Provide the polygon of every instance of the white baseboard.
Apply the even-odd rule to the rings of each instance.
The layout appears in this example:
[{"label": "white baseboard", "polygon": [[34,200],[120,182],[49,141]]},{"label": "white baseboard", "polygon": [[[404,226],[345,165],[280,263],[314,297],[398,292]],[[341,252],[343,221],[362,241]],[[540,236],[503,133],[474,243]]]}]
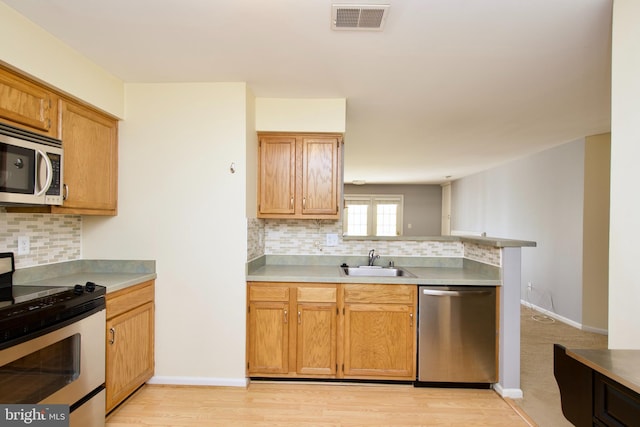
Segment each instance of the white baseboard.
[{"label": "white baseboard", "polygon": [[582,329],[583,331],[597,333],[603,335],[607,335],[608,337],[608,330],[604,329],[591,327],[589,326],[584,326],[583,324]]},{"label": "white baseboard", "polygon": [[164,376],[154,376],[146,383],[150,384],[165,385],[179,385],[202,386],[217,386],[240,387],[248,387],[248,378],[221,378],[199,377]]},{"label": "white baseboard", "polygon": [[520,399],[523,398],[523,391],[518,388],[504,388],[498,383],[493,384],[493,389],[500,395],[504,398]]},{"label": "white baseboard", "polygon": [[538,312],[541,314],[559,321],[576,328],[584,331],[596,333],[603,335],[608,335],[608,331],[604,329],[597,328],[586,326],[565,317],[559,315],[546,309],[539,307],[524,300],[521,300],[521,304]]}]

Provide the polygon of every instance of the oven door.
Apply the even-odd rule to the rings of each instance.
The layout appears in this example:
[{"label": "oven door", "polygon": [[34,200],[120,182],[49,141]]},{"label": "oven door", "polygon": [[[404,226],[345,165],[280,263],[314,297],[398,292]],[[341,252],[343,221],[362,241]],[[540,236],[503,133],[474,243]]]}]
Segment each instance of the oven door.
[{"label": "oven door", "polygon": [[71,420],[75,411],[85,412],[89,406],[100,406],[98,401],[102,396],[101,415],[101,424],[95,425],[104,425],[104,393],[100,393],[105,381],[105,337],[106,311],[102,310],[78,321],[54,331],[0,351],[0,403],[17,404],[30,404],[43,403],[71,405]]}]

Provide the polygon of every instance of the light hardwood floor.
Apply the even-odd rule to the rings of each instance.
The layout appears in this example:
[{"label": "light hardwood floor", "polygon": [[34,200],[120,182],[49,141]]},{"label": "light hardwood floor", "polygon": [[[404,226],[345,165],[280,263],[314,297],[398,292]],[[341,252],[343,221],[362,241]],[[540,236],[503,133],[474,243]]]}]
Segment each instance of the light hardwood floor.
[{"label": "light hardwood floor", "polygon": [[529,425],[508,403],[492,390],[416,388],[409,385],[388,385],[384,384],[366,385],[345,384],[252,382],[247,389],[235,387],[195,387],[146,385],[123,405],[112,413],[107,420],[107,427],[142,426],[362,426],[485,426],[525,427]]}]

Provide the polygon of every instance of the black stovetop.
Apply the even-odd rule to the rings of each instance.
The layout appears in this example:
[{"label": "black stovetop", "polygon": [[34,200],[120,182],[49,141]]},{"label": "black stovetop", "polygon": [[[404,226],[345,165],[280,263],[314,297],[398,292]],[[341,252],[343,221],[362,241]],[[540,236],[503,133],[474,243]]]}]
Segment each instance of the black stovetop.
[{"label": "black stovetop", "polygon": [[85,314],[104,309],[106,288],[88,281],[84,286],[78,284],[74,286],[12,286],[12,298],[4,298],[8,301],[0,301],[0,349],[18,343],[15,341],[25,341],[25,337],[39,336],[44,332],[54,329],[56,325],[67,324],[73,321],[74,317],[81,317]]}]

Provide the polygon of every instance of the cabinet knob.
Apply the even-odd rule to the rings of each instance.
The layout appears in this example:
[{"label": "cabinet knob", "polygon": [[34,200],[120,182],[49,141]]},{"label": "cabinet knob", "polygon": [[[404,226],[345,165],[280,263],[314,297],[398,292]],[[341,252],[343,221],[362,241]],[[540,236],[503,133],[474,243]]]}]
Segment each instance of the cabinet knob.
[{"label": "cabinet knob", "polygon": [[109,329],[109,331],[111,335],[111,337],[109,341],[109,344],[112,345],[115,343],[115,327],[114,329],[113,327]]},{"label": "cabinet knob", "polygon": [[287,324],[288,322],[288,311],[286,310],[284,310],[284,323]]}]

